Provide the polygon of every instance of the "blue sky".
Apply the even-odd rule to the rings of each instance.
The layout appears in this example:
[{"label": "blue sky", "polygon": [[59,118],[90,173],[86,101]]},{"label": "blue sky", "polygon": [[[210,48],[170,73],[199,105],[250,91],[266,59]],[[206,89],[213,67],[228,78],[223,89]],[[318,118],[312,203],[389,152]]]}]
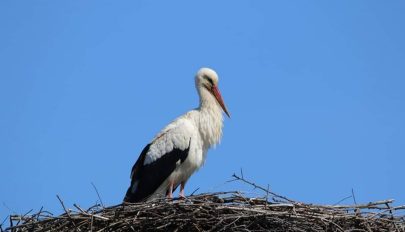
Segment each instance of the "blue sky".
[{"label": "blue sky", "polygon": [[402,1],[141,1],[0,1],[0,152],[1,162],[0,221],[12,213],[24,213],[31,209],[38,211],[42,207],[59,214],[61,207],[56,197],[58,193],[69,207],[75,203],[87,208],[98,200],[91,183],[96,185],[106,205],[120,203],[129,184],[129,172],[139,153],[161,128],[179,115],[197,106],[198,100],[194,85],[194,74],[202,66],[214,68],[220,76],[220,88],[233,119],[225,119],[224,137],[220,146],[210,151],[205,166],[191,178],[186,188],[188,195],[198,187],[200,192],[228,190],[253,191],[250,187],[236,183],[226,184],[233,173],[243,169],[246,177],[278,193],[300,201],[332,204],[351,194],[352,187],[359,203],[395,197],[397,204],[405,204],[404,166],[405,160],[405,5]]}]

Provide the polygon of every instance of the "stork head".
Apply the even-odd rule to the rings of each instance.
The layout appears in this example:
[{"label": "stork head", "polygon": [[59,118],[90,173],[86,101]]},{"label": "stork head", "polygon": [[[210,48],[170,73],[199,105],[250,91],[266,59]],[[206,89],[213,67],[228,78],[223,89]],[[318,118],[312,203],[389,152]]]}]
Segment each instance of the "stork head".
[{"label": "stork head", "polygon": [[230,115],[226,107],[218,87],[218,77],[217,73],[213,70],[209,68],[201,68],[197,73],[196,78],[195,76],[196,87],[199,93],[201,102],[206,102],[210,103],[210,99],[215,99],[215,100],[220,106],[229,118],[231,116]]}]

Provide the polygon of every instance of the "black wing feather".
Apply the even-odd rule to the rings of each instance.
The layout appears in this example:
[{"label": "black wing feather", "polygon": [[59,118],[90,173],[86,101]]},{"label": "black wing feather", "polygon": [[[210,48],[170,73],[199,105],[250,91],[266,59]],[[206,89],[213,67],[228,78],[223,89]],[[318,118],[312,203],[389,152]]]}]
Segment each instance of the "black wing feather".
[{"label": "black wing feather", "polygon": [[[187,157],[189,152],[189,146],[187,149],[183,150],[175,148],[170,152],[165,154],[153,162],[147,165],[143,165],[146,155],[150,148],[151,144],[148,144],[143,150],[140,155],[132,170],[131,184],[127,191],[126,195],[124,199],[125,202],[139,202],[144,200],[156,191],[159,187],[170,175],[174,171],[176,167],[176,163],[180,160],[182,164]],[[138,183],[134,190],[133,188],[136,183]]]}]

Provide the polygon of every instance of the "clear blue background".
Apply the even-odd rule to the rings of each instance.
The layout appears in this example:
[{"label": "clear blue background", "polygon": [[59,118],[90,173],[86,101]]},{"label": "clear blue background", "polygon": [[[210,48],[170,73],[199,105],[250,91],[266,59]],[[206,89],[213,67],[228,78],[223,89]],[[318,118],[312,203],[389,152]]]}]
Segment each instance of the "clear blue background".
[{"label": "clear blue background", "polygon": [[[398,204],[405,204],[404,164],[405,160],[405,1],[112,1],[111,1],[0,1],[0,158],[1,165],[0,220],[13,213],[24,213],[31,209],[38,211],[41,206],[57,214],[63,211],[56,197],[58,193],[70,209],[75,202],[84,207],[92,206],[98,199],[91,183],[96,185],[106,205],[119,204],[129,184],[130,170],[139,153],[160,129],[176,117],[197,105],[198,100],[194,85],[194,74],[202,66],[214,67],[220,76],[220,88],[233,118],[225,120],[224,136],[221,145],[210,151],[205,166],[191,178],[186,188],[188,195],[198,187],[200,192],[227,190],[253,191],[249,186],[236,183],[226,184],[233,174],[243,168],[245,177],[278,193],[300,201],[332,204],[350,195],[353,187],[357,202],[395,198]],[[344,203],[354,203],[350,198]]]}]

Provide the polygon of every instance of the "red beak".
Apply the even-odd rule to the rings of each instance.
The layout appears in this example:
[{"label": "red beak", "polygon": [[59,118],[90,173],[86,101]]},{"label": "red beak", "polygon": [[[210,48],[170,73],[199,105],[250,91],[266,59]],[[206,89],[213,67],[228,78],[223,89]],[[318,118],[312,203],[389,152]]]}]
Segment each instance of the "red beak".
[{"label": "red beak", "polygon": [[225,105],[220,92],[218,88],[216,87],[218,86],[213,86],[212,88],[212,92],[218,102],[219,103],[223,110],[230,119],[230,115]]}]

